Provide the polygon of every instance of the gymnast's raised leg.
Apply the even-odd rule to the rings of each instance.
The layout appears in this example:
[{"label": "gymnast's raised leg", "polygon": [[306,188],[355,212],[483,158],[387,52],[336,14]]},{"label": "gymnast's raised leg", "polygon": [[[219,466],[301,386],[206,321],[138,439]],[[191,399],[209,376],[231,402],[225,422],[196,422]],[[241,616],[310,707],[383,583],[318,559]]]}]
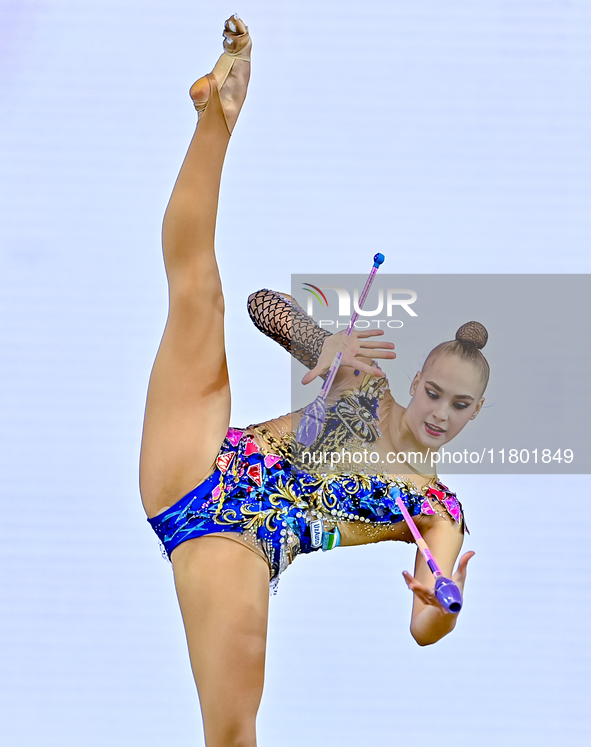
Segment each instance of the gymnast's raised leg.
[{"label": "gymnast's raised leg", "polygon": [[[190,94],[200,114],[198,124],[172,194],[163,224],[163,246],[170,296],[168,320],[150,379],[143,434],[140,471],[141,496],[148,516],[155,516],[184,496],[209,474],[230,423],[230,392],[224,344],[224,303],[214,249],[214,236],[221,172],[230,135],[245,97],[250,73],[250,40],[245,25],[234,16],[225,23],[224,53],[211,74],[196,81]],[[249,549],[222,538],[207,536],[182,542],[172,553],[175,581],[203,715],[207,747],[255,746],[255,720],[262,692],[267,625],[269,570],[265,562]]]}]

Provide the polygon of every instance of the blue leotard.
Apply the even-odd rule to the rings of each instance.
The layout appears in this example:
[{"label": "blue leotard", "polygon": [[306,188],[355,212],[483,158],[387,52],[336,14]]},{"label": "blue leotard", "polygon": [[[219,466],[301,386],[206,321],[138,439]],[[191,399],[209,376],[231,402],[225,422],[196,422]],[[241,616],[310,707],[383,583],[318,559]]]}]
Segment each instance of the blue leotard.
[{"label": "blue leotard", "polygon": [[217,458],[215,471],[201,484],[164,512],[148,520],[159,538],[168,557],[177,546],[188,539],[227,532],[249,533],[252,540],[262,550],[270,569],[271,585],[275,586],[280,573],[301,553],[308,553],[321,549],[331,549],[339,544],[339,525],[344,522],[383,528],[402,521],[402,516],[394,501],[399,494],[412,515],[436,513],[432,503],[438,504],[457,522],[463,522],[462,508],[455,495],[440,483],[419,493],[402,479],[388,479],[380,475],[344,474],[323,475],[294,470],[286,457],[262,449],[247,431],[230,428]]},{"label": "blue leotard", "polygon": [[[389,392],[387,379],[368,375],[361,377],[350,369],[341,371],[331,390],[332,401],[327,408],[325,424],[316,442],[308,450],[297,444],[294,435],[298,412],[289,417],[282,436],[273,426],[286,418],[244,430],[230,428],[218,454],[213,472],[205,481],[158,516],[148,519],[159,538],[168,557],[178,545],[187,540],[213,534],[243,539],[268,562],[273,587],[281,573],[298,554],[336,547],[345,524],[362,526],[369,534],[367,541],[390,538],[386,529],[404,520],[394,500],[400,495],[412,515],[441,513],[463,526],[463,512],[457,497],[439,482],[420,491],[407,479],[379,474],[370,463],[369,469],[348,473],[344,464],[336,472],[327,458],[342,452],[352,456],[368,449],[385,454],[382,431],[386,429],[394,401]],[[314,367],[328,333],[323,330],[294,303],[271,291],[262,290],[249,297],[249,312],[257,327],[288,350],[310,369]]]}]

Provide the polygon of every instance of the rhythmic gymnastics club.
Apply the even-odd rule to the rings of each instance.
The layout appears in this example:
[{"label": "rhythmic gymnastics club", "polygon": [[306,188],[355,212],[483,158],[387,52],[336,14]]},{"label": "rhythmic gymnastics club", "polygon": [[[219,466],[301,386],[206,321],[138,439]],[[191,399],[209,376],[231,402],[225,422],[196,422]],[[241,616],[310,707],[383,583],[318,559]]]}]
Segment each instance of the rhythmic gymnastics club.
[{"label": "rhythmic gymnastics club", "polygon": [[[311,446],[318,437],[326,418],[326,398],[340,365],[343,354],[340,350],[335,356],[332,363],[322,388],[316,399],[305,408],[297,430],[296,441],[307,447]],[[358,307],[361,311],[378,269],[385,259],[384,254],[378,253],[374,257],[374,263],[359,300]],[[352,316],[345,334],[350,336],[359,315],[358,310]]]},{"label": "rhythmic gymnastics club", "polygon": [[401,511],[408,526],[427,564],[432,572],[435,579],[435,594],[438,600],[447,612],[455,614],[459,613],[462,607],[462,596],[460,591],[456,584],[450,579],[444,577],[441,571],[403,501],[399,495],[396,499],[396,503]]}]

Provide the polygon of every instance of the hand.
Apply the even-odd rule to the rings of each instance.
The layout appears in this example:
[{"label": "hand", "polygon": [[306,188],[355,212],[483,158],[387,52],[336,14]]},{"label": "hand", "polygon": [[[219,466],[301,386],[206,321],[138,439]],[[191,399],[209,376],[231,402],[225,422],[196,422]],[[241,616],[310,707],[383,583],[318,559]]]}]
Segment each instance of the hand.
[{"label": "hand", "polygon": [[316,366],[303,377],[302,384],[308,384],[316,378],[328,372],[335,356],[339,352],[343,352],[341,366],[353,367],[358,370],[375,376],[384,376],[383,370],[366,362],[370,359],[393,359],[397,355],[393,352],[394,344],[389,342],[368,341],[366,338],[384,335],[384,331],[380,329],[372,329],[360,331],[353,330],[348,337],[344,331],[332,335],[326,339]]},{"label": "hand", "polygon": [[[447,613],[436,597],[434,587],[428,587],[422,584],[407,571],[403,571],[403,575],[408,587],[417,597],[423,604],[439,608],[442,612]],[[468,551],[460,558],[456,572],[453,574],[452,579],[463,595],[466,576],[467,565],[469,561],[475,554],[473,551]]]}]

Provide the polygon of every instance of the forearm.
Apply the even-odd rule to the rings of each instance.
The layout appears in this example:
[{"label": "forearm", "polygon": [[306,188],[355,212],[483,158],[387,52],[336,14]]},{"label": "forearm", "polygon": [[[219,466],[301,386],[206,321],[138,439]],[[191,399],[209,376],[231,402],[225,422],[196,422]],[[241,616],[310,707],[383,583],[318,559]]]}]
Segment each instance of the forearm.
[{"label": "forearm", "polygon": [[447,613],[437,607],[431,606],[427,606],[413,618],[410,628],[411,634],[419,645],[424,646],[435,643],[448,634],[453,630],[457,622],[458,614]]},{"label": "forearm", "polygon": [[331,336],[329,332],[323,329],[309,316],[301,308],[295,301],[287,299],[279,293],[266,289],[252,293],[248,300],[248,311],[251,318],[256,327],[267,336],[277,342],[308,368],[313,369],[316,365],[325,340]]}]

